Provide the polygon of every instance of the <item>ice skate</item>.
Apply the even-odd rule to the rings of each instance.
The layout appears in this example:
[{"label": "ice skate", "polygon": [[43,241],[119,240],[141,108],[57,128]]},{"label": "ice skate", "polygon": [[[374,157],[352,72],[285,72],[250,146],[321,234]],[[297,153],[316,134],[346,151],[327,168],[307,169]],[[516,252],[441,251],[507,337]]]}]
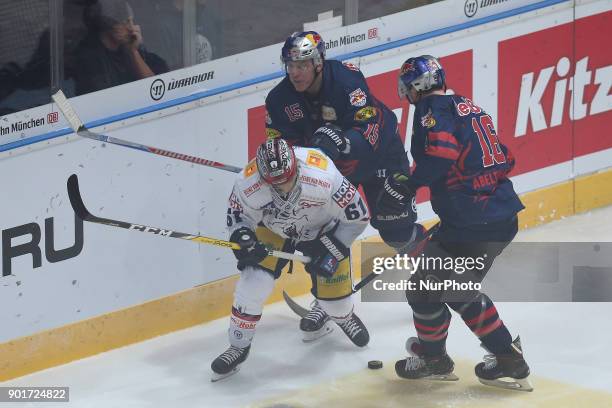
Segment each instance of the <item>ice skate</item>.
[{"label": "ice skate", "polygon": [[311,342],[333,331],[333,327],[330,320],[330,316],[323,310],[317,300],[315,299],[310,310],[305,317],[300,320],[300,329],[303,334],[303,342]]},{"label": "ice skate", "polygon": [[355,345],[359,347],[363,347],[367,345],[370,338],[367,329],[363,323],[360,319],[355,313],[351,313],[350,317],[342,321],[337,321],[338,326],[342,329],[347,336]]},{"label": "ice skate", "polygon": [[475,373],[482,384],[502,388],[521,391],[533,391],[533,388],[528,379],[530,373],[530,369],[524,359],[520,339],[518,336],[511,344],[512,352],[509,354],[499,355],[489,354],[484,356],[484,362],[479,363],[475,368]]},{"label": "ice skate", "polygon": [[213,374],[211,381],[215,382],[232,375],[238,372],[241,364],[245,361],[248,356],[250,349],[250,344],[247,348],[242,348],[231,346],[213,361],[211,367]]},{"label": "ice skate", "polygon": [[422,349],[422,346],[417,338],[411,336],[406,343],[406,348],[409,354],[407,358],[396,362],[395,366],[396,374],[400,377],[410,379],[424,379],[442,381],[457,381],[459,378],[453,373],[454,363],[445,351],[440,356],[425,356]]}]

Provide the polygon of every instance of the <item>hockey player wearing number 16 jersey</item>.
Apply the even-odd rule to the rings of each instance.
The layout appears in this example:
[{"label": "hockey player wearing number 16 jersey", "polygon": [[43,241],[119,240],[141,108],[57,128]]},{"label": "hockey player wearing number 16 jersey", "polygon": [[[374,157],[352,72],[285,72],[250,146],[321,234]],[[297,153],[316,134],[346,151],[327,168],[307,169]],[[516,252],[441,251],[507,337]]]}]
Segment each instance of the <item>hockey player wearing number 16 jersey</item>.
[{"label": "hockey player wearing number 16 jersey", "polygon": [[[411,277],[416,287],[422,287],[422,283],[452,279],[459,282],[479,283],[483,280],[494,260],[513,239],[518,229],[517,213],[524,208],[508,176],[514,165],[514,159],[505,145],[498,139],[491,116],[469,99],[459,95],[445,95],[445,72],[437,58],[427,55],[407,59],[399,70],[398,91],[400,98],[406,97],[415,107],[411,152],[416,164],[413,174],[395,174],[381,195],[378,204],[390,212],[402,210],[420,187],[429,186],[431,193],[431,204],[441,221],[440,227],[432,236],[423,254],[425,258],[460,259],[485,259],[483,266],[471,272],[447,270],[443,268],[420,270]],[[476,376],[485,384],[526,391],[533,390],[528,380],[530,370],[524,359],[521,343],[518,337],[513,341],[492,300],[479,290],[453,291],[407,290],[406,297],[413,310],[414,324],[419,339],[410,346],[411,356],[396,363],[396,372],[401,377],[413,379],[419,378],[458,379],[452,374],[454,363],[446,352],[446,340],[451,317],[450,308],[456,312],[491,354],[475,367]]]},{"label": "hockey player wearing number 16 jersey", "polygon": [[368,343],[369,335],[365,326],[353,311],[350,248],[352,243],[368,224],[370,214],[357,189],[339,173],[332,161],[318,150],[298,147],[294,149],[284,139],[270,139],[258,147],[256,159],[250,162],[235,182],[228,204],[227,223],[231,241],[239,244],[242,249],[234,251],[241,274],[235,289],[229,332],[230,347],[212,362],[213,382],[234,373],[248,356],[257,324],[261,317],[264,303],[271,293],[275,283],[287,261],[268,256],[267,246],[290,253],[297,249],[312,259],[304,267],[310,275],[315,302],[311,311],[299,324],[307,342],[330,332],[335,322],[355,345],[362,347]]}]

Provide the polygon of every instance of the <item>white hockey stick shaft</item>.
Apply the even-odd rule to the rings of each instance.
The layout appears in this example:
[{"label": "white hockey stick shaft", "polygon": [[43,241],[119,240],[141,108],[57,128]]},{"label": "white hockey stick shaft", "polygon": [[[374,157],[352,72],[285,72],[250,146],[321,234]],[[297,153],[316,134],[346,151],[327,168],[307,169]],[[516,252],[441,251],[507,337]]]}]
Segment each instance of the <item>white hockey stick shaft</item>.
[{"label": "white hockey stick shaft", "polygon": [[201,165],[211,167],[236,173],[240,173],[242,169],[238,167],[210,160],[145,145],[105,135],[90,131],[84,124],[78,116],[61,89],[51,96],[61,112],[77,135],[94,140],[130,148],[167,157]]}]

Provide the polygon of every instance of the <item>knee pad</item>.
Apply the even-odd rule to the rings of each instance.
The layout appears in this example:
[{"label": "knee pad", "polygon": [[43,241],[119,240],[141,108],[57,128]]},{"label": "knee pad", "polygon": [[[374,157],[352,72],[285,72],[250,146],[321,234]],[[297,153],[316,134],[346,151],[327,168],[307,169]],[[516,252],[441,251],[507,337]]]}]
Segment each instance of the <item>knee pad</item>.
[{"label": "knee pad", "polygon": [[354,305],[353,304],[352,295],[344,298],[336,300],[323,300],[319,299],[318,301],[322,309],[333,319],[342,319],[348,317],[352,313]]},{"label": "knee pad", "polygon": [[247,266],[241,273],[240,278],[236,286],[234,294],[234,307],[242,313],[250,315],[261,315],[264,303],[271,293],[274,287],[275,281],[271,273],[257,267]]}]

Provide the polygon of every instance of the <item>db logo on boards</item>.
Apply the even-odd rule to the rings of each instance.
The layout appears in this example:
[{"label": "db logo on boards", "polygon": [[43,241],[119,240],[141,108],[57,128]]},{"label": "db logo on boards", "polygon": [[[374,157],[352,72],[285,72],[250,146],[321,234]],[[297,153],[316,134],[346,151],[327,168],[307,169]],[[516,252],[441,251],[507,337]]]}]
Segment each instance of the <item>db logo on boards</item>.
[{"label": "db logo on boards", "polygon": [[164,96],[166,88],[165,82],[161,79],[157,78],[151,85],[150,90],[150,95],[153,100],[158,101]]},{"label": "db logo on boards", "polygon": [[47,121],[49,124],[58,122],[59,118],[59,116],[58,112],[52,112],[47,115]]}]

